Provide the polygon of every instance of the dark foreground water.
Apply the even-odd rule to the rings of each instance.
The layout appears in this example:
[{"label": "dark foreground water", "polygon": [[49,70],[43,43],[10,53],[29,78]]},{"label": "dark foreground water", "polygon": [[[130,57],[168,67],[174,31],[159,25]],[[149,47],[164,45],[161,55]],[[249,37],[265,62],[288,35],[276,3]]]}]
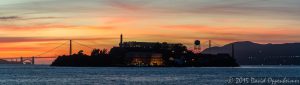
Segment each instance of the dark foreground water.
[{"label": "dark foreground water", "polygon": [[158,85],[156,84],[163,85],[223,85],[231,79],[231,77],[300,77],[300,67],[255,67],[251,66],[234,68],[203,68],[193,67],[171,68],[149,68],[141,67],[143,68],[133,67],[79,67],[81,68],[73,67],[57,67],[41,66],[19,65],[0,65],[0,85],[6,84],[10,84],[15,85],[15,84],[38,85],[45,85],[43,84],[52,85],[81,84],[111,85]]}]

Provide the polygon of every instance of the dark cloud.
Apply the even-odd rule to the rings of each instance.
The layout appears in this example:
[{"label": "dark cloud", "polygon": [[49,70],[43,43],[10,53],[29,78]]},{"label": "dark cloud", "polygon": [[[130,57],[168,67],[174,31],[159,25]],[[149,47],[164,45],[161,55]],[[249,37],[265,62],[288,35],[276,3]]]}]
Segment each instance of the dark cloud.
[{"label": "dark cloud", "polygon": [[6,21],[11,20],[15,20],[22,19],[18,16],[0,16],[0,21]]},{"label": "dark cloud", "polygon": [[24,18],[21,20],[29,20],[42,19],[54,19],[67,18],[65,17],[34,17],[30,18]]},{"label": "dark cloud", "polygon": [[300,1],[298,0],[240,0],[87,0],[89,1],[83,0],[43,0],[41,1],[37,1],[17,4],[12,7],[8,7],[8,9],[31,11],[41,13],[77,13],[75,14],[83,13],[87,13],[94,12],[98,10],[101,11],[105,11],[102,13],[109,13],[113,11],[116,13],[120,12],[124,13],[125,12],[120,10],[140,11],[144,11],[141,13],[150,14],[156,13],[171,14],[189,13],[200,14],[226,15],[231,14],[229,15],[257,16],[257,17],[261,16],[274,18],[287,19],[297,18],[300,13],[300,5],[299,7]]},{"label": "dark cloud", "polygon": [[0,21],[8,21],[21,20],[30,20],[43,19],[54,19],[67,18],[65,17],[51,17],[53,16],[45,17],[31,17],[27,18],[19,16],[0,16]]},{"label": "dark cloud", "polygon": [[0,37],[0,43],[10,43],[25,42],[41,42],[56,41],[66,41],[71,39],[74,40],[114,40],[119,38],[116,37],[97,37],[91,38],[93,37],[89,38],[52,38],[36,37]]},{"label": "dark cloud", "polygon": [[28,42],[43,41],[54,41],[63,40],[61,39],[53,39],[43,38],[29,37],[0,37],[0,43],[4,43],[19,42]]},{"label": "dark cloud", "polygon": [[27,31],[38,30],[45,29],[60,28],[68,28],[77,27],[75,26],[60,24],[44,23],[39,24],[39,23],[37,24],[33,24],[25,26],[13,25],[0,25],[0,29],[2,30],[9,31]]}]

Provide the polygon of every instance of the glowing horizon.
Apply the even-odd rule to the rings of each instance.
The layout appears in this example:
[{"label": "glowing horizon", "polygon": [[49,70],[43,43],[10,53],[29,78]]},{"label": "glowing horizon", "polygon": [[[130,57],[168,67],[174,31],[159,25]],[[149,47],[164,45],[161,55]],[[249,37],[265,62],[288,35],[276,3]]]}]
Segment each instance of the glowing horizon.
[{"label": "glowing horizon", "polygon": [[[212,40],[222,45],[232,42],[239,41],[251,41],[259,43],[282,43],[299,42],[300,38],[299,20],[300,8],[300,1],[296,0],[253,0],[249,1],[241,0],[42,0],[6,0],[0,2],[0,34],[1,34],[0,41],[0,57],[19,56],[33,56],[53,48],[69,39],[73,39],[77,40],[92,47],[103,49],[104,48],[110,48],[119,44],[119,36],[122,32],[126,41],[150,41],[159,42],[182,43],[191,48],[195,39],[199,39],[203,41]],[[59,55],[64,50],[62,49],[50,55]],[[79,48],[87,51],[91,51],[87,48]]]}]

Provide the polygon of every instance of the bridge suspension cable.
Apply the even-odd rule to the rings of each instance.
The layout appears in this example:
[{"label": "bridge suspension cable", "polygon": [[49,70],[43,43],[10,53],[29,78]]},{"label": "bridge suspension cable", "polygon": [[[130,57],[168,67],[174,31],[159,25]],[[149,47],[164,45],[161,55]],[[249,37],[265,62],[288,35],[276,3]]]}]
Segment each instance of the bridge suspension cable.
[{"label": "bridge suspension cable", "polygon": [[35,56],[39,56],[44,55],[57,49],[61,47],[67,43],[68,42],[63,42],[65,43],[61,44],[58,46],[52,49],[46,51],[40,54],[39,54]]},{"label": "bridge suspension cable", "polygon": [[92,45],[97,47],[97,46],[101,45],[98,43],[94,40],[89,40],[89,42],[80,40],[80,43],[88,43]]},{"label": "bridge suspension cable", "polygon": [[85,47],[92,49],[94,49],[94,48],[87,45],[81,43],[77,41],[72,41],[79,45]]}]

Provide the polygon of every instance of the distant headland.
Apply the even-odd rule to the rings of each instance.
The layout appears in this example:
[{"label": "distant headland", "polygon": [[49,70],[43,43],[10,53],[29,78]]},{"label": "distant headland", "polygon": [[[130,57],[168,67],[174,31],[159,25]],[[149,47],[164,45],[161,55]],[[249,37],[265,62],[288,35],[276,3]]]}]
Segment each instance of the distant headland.
[{"label": "distant headland", "polygon": [[236,42],[225,45],[221,47],[212,47],[204,50],[202,53],[208,54],[231,53],[230,49],[233,43],[235,46],[235,58],[240,65],[300,65],[300,53],[299,51],[300,47],[300,43],[294,43],[274,44],[260,44],[248,41],[239,41],[241,42]]},{"label": "distant headland", "polygon": [[24,63],[13,61],[9,61],[1,59],[0,60],[0,64],[22,64]]},{"label": "distant headland", "polygon": [[187,47],[182,44],[178,43],[172,43],[162,42],[164,43],[156,42],[134,42],[136,41],[128,42],[123,42],[123,35],[121,35],[120,40],[119,47],[114,47],[109,51],[106,49],[94,49],[90,55],[84,54],[82,49],[76,54],[59,56],[50,66],[60,66],[83,67],[238,67],[239,65],[231,55],[227,54],[207,54],[195,53],[187,49]]}]

